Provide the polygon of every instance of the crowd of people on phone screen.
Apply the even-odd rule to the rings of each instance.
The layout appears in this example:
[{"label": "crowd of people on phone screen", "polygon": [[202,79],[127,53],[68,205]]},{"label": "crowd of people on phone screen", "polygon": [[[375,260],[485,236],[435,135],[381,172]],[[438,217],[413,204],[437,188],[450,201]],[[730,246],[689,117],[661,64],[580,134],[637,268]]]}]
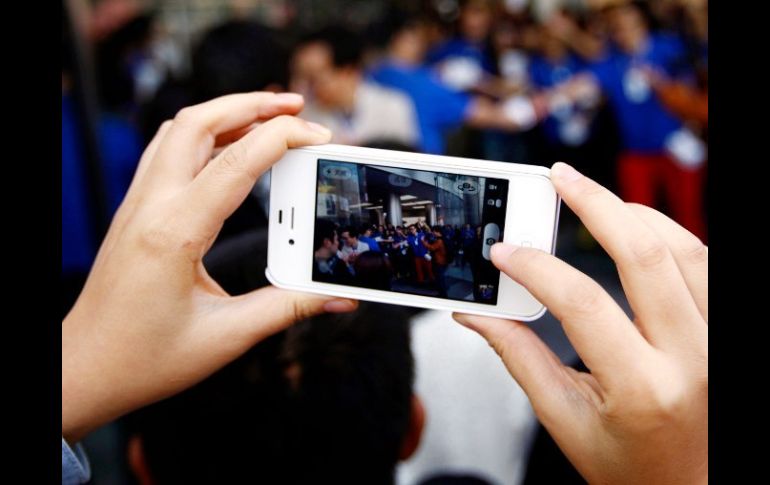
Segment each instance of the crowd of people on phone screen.
[{"label": "crowd of people on phone screen", "polygon": [[[374,289],[391,290],[395,282],[414,284],[413,291],[429,289],[429,296],[448,297],[447,269],[454,267],[458,269],[458,279],[475,280],[482,252],[481,226],[449,224],[431,226],[423,221],[405,225],[383,225],[343,226],[331,223],[338,238],[337,251],[323,251],[323,247],[332,243],[327,231],[330,222],[324,221],[318,225],[320,234],[316,239],[316,277],[319,281],[360,286]],[[465,276],[466,268],[470,270],[470,278]]]}]

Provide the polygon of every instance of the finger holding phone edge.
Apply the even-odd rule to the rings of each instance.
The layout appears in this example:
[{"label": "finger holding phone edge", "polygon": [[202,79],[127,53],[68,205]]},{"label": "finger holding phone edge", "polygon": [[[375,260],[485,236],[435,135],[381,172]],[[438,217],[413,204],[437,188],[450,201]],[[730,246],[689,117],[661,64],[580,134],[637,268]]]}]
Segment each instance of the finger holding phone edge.
[{"label": "finger holding phone edge", "polygon": [[551,178],[563,201],[572,209],[615,262],[628,300],[643,334],[655,347],[666,348],[678,345],[684,335],[692,331],[692,322],[700,318],[700,314],[668,245],[621,200],[604,187],[584,176],[568,165],[558,162],[552,169]]}]

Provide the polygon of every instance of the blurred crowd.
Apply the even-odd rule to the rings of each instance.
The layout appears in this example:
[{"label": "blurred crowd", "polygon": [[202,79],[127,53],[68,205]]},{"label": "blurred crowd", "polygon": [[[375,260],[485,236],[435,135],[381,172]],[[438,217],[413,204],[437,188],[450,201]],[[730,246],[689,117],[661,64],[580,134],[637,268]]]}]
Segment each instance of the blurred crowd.
[{"label": "blurred crowd", "polygon": [[[708,151],[708,0],[553,0],[428,0],[409,2],[373,2],[371,18],[351,20],[344,10],[321,21],[289,0],[284,1],[285,15],[270,17],[242,7],[244,2],[222,2],[231,14],[227,20],[197,33],[189,46],[168,34],[156,3],[106,0],[78,9],[82,2],[66,2],[63,32],[62,89],[62,239],[63,315],[67,312],[85,280],[109,218],[123,198],[143,150],[160,125],[185,106],[230,93],[260,90],[299,92],[306,98],[302,117],[329,126],[337,143],[544,165],[563,159],[627,200],[656,207],[706,241],[705,195]],[[326,319],[314,330],[303,324],[258,350],[207,386],[214,388],[239,380],[262,385],[247,395],[205,396],[200,390],[159,407],[136,422],[149,429],[173,415],[182,417],[181,430],[146,435],[145,450],[134,455],[161,457],[157,463],[138,461],[134,472],[167,475],[169,483],[196,483],[187,471],[163,467],[172,446],[181,447],[209,412],[232,403],[269,408],[279,419],[246,423],[274,440],[273,447],[254,442],[243,452],[264,453],[265,471],[292,469],[284,456],[339,443],[302,441],[314,434],[293,421],[292,406],[305,411],[302,425],[332,434],[338,429],[362,434],[371,416],[349,411],[364,403],[375,408],[391,397],[390,381],[379,381],[376,393],[365,398],[339,391],[349,410],[333,408],[324,371],[348,373],[348,367],[322,357],[319,350],[339,346],[329,334],[344,338],[343,353],[384,374],[397,367],[398,407],[384,445],[368,434],[355,442],[379,450],[378,463],[355,445],[347,451],[371,471],[391,467],[397,458],[411,456],[419,441],[419,404],[411,400],[411,356],[397,354],[407,365],[387,361],[376,347],[370,356],[356,346],[384,337],[408,346],[404,328],[388,328],[388,323],[407,318],[378,308],[369,326],[359,330],[346,319],[335,333],[324,333]],[[465,266],[463,246],[476,244],[476,231],[472,227],[418,228],[377,226],[346,229],[343,247],[379,245],[394,255],[394,275],[418,283],[434,281],[438,292],[446,292],[443,276],[430,274],[400,250],[420,233],[428,239],[415,250],[436,253],[429,245],[443,238],[447,265]],[[218,240],[223,241],[266,223],[264,182],[226,223]],[[335,464],[311,459],[295,471],[298,483]],[[293,401],[288,396],[297,390],[290,370],[320,368]],[[214,444],[224,432],[217,421],[202,427]],[[249,473],[249,456],[228,459],[228,463],[241,463],[233,473]],[[333,421],[313,406],[319,395]],[[224,286],[234,294],[254,286]],[[224,413],[216,417],[236,427]],[[206,448],[209,461],[217,446]],[[359,420],[342,424],[350,415]]]},{"label": "blurred crowd", "polygon": [[[700,237],[706,239],[704,196],[708,133],[708,9],[706,0],[528,2],[524,1],[458,0],[382,3],[365,26],[352,28],[346,15],[309,28],[301,9],[293,9],[278,22],[232,7],[232,18],[199,33],[188,52],[165,31],[156,10],[143,8],[134,0],[109,0],[97,3],[79,39],[65,27],[62,79],[63,219],[64,271],[87,269],[94,254],[93,219],[113,212],[124,194],[142,150],[164,119],[172,118],[181,107],[232,92],[259,90],[290,90],[304,94],[306,105],[301,116],[330,126],[336,143],[371,146],[386,144],[425,152],[544,165],[563,159],[614,190],[626,200],[659,207]],[[79,82],[82,52],[91,52],[93,85]],[[84,122],[88,95],[95,96],[96,114]],[[76,55],[77,40],[89,47]],[[85,131],[94,133],[90,152]],[[101,216],[90,206],[101,204]],[[84,168],[89,152],[94,161]]]}]

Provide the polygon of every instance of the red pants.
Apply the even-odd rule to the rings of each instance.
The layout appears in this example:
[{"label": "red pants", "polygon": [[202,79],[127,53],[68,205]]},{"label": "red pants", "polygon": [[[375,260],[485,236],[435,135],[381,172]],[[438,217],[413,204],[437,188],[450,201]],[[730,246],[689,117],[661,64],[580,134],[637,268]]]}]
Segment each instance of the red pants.
[{"label": "red pants", "polygon": [[432,268],[431,261],[426,260],[424,257],[415,257],[414,259],[417,276],[417,280],[420,284],[425,281],[425,274],[427,273],[429,281],[435,280]]},{"label": "red pants", "polygon": [[704,218],[703,197],[703,186],[704,166],[694,169],[682,168],[665,154],[653,155],[625,152],[618,159],[618,184],[621,198],[628,202],[634,202],[658,208],[657,199],[658,192],[662,189],[668,209],[672,218],[706,243],[706,226]]}]

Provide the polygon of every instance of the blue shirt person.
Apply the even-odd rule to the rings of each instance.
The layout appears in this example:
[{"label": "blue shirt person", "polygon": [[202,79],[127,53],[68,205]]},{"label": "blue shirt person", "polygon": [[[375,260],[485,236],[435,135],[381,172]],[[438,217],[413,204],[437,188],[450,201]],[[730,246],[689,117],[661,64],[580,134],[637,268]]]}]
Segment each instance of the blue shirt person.
[{"label": "blue shirt person", "polygon": [[407,237],[408,242],[413,251],[414,258],[424,258],[427,253],[428,255],[428,249],[421,243],[425,237],[423,233],[417,231],[415,227],[410,225],[410,233]]},{"label": "blue shirt person", "polygon": [[[586,142],[592,132],[593,113],[589,110],[581,109],[572,103],[566,103],[565,105],[558,107],[544,120],[543,125],[544,134],[550,143],[555,144],[573,146],[579,146]],[[532,55],[529,66],[529,78],[534,87],[544,90],[562,84],[587,67],[586,63],[572,53],[567,52],[561,59],[557,60],[541,55]]]},{"label": "blue shirt person", "polygon": [[618,49],[612,49],[606,58],[590,66],[589,70],[594,76],[608,100],[617,120],[621,136],[621,142],[624,150],[645,153],[658,153],[664,150],[666,140],[669,135],[681,128],[681,122],[665,109],[654,93],[644,74],[643,68],[652,68],[661,70],[672,76],[676,75],[680,60],[685,54],[684,47],[676,37],[661,35],[650,35],[642,51],[632,55]]},{"label": "blue shirt person", "polygon": [[468,115],[472,100],[471,96],[451,89],[442,84],[432,70],[426,67],[403,64],[390,61],[385,61],[372,69],[368,74],[372,80],[383,85],[403,92],[412,100],[417,115],[420,132],[420,150],[427,153],[443,154],[446,148],[445,143],[445,137],[451,131],[461,126]]},{"label": "blue shirt person", "polygon": [[382,251],[377,241],[373,238],[368,236],[362,235],[357,238],[368,245],[370,250],[376,252],[382,252]]}]

